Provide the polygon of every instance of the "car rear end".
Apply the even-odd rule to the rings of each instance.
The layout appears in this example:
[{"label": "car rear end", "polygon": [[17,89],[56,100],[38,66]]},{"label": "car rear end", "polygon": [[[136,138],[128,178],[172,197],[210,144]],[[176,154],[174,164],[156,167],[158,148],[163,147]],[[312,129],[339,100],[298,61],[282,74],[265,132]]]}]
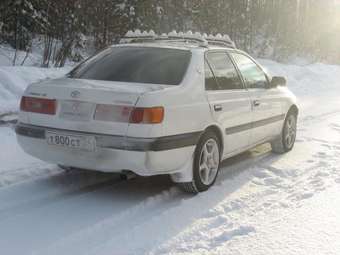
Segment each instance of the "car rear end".
[{"label": "car rear end", "polygon": [[[75,68],[67,77],[60,79],[47,81],[29,86],[21,100],[19,120],[16,130],[19,143],[26,152],[45,161],[65,166],[110,172],[120,172],[124,170],[129,170],[141,175],[147,176],[162,173],[172,173],[177,171],[192,152],[192,146],[174,146],[172,137],[167,135],[164,131],[164,125],[167,121],[167,110],[161,100],[147,100],[148,95],[157,94],[158,99],[171,90],[180,88],[190,66],[191,50],[150,47],[125,46],[127,47],[114,47],[106,50]],[[177,157],[179,161],[174,161],[172,157]]]}]

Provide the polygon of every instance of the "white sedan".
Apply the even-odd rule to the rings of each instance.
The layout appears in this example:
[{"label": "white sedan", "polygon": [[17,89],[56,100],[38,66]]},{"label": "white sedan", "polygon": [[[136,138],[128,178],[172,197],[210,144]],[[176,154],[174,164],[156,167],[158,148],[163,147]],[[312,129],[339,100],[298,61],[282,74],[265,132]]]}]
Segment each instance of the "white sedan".
[{"label": "white sedan", "polygon": [[247,54],[234,48],[233,44],[222,44],[220,40],[169,37],[165,39],[154,36],[152,40],[135,40],[129,43],[112,46],[79,65],[64,78],[46,81],[30,85],[22,97],[19,121],[16,127],[18,142],[27,153],[42,160],[66,167],[119,173],[129,171],[142,176],[149,176],[167,174],[186,191],[196,193],[205,191],[215,183],[221,161],[263,143],[270,142],[274,152],[283,153],[292,150],[295,141],[298,110],[295,96],[288,90],[284,77],[270,77],[258,63]]}]

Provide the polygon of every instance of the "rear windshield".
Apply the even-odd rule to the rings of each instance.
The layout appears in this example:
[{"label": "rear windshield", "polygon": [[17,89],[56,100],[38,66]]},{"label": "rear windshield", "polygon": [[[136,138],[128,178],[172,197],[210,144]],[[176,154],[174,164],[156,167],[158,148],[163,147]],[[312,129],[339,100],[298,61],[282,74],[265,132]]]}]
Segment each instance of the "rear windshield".
[{"label": "rear windshield", "polygon": [[69,73],[69,78],[98,80],[124,82],[161,84],[170,85],[179,85],[181,82],[185,74],[191,58],[191,52],[186,50],[140,47],[114,47],[105,50],[84,62],[78,66]]}]

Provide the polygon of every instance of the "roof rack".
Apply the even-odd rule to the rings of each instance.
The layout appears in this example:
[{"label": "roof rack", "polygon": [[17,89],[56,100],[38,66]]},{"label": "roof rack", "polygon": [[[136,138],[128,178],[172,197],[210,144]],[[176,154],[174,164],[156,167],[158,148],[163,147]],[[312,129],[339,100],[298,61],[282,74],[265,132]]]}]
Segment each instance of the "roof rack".
[{"label": "roof rack", "polygon": [[223,36],[220,34],[215,35],[217,36],[210,35],[206,37],[206,41],[207,40],[209,44],[213,45],[224,46],[234,48],[236,48],[236,44],[232,41],[228,35],[223,35]]},{"label": "roof rack", "polygon": [[202,34],[197,32],[193,34],[191,31],[185,32],[187,33],[173,31],[167,34],[164,33],[160,35],[155,34],[154,30],[140,32],[142,31],[138,30],[132,31],[128,31],[125,36],[121,38],[120,43],[130,43],[153,42],[157,41],[172,42],[197,43],[201,47],[207,47],[210,45],[224,46],[225,47],[236,48],[235,44],[228,35],[220,35],[222,34],[212,35]]}]

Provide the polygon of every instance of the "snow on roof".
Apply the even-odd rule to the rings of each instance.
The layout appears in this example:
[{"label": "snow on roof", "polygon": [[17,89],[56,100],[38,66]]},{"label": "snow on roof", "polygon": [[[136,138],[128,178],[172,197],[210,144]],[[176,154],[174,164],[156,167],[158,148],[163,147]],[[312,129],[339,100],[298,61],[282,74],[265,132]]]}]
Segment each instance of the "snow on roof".
[{"label": "snow on roof", "polygon": [[139,42],[143,41],[147,42],[148,41],[160,41],[162,40],[167,42],[172,41],[177,41],[182,40],[188,43],[195,43],[202,47],[206,47],[210,45],[215,45],[227,47],[236,48],[235,43],[230,39],[229,35],[223,35],[219,33],[215,35],[209,34],[204,33],[202,34],[198,32],[193,33],[192,31],[182,32],[178,32],[175,30],[167,34],[163,32],[161,35],[157,35],[153,30],[147,31],[142,31],[138,29],[134,31],[129,30],[126,34],[124,38],[122,38],[121,43],[126,43],[139,41]]}]

